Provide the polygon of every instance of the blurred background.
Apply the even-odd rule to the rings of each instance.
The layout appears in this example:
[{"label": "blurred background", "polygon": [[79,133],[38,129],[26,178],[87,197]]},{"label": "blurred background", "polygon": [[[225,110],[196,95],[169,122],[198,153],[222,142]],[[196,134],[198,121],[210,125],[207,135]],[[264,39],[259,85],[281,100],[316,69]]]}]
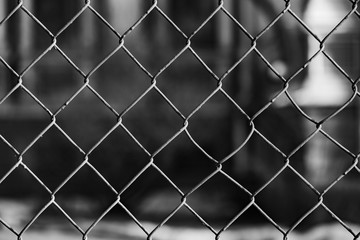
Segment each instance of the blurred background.
[{"label": "blurred background", "polygon": [[[64,216],[64,212],[85,230],[120,196],[122,205],[117,205],[104,216],[105,221],[133,221],[133,216],[141,222],[161,223],[181,202],[182,196],[168,179],[184,193],[188,193],[217,169],[217,163],[226,159],[221,169],[238,183],[246,188],[248,193],[222,174],[216,174],[188,196],[187,202],[209,225],[224,226],[236,217],[235,226],[251,226],[271,223],[254,205],[237,217],[251,201],[251,196],[283,168],[288,155],[291,167],[286,168],[268,185],[256,195],[256,203],[277,224],[291,226],[318,203],[320,197],[314,190],[324,193],[324,204],[342,221],[356,224],[360,222],[359,164],[355,168],[354,162],[359,152],[359,98],[354,96],[354,81],[359,78],[360,34],[358,13],[352,15],[335,30],[331,32],[352,9],[352,1],[327,0],[291,0],[291,13],[285,12],[267,31],[261,33],[284,9],[284,0],[247,1],[225,0],[224,7],[231,16],[221,9],[207,21],[218,5],[218,1],[159,1],[157,6],[162,10],[154,9],[132,31],[126,32],[153,5],[151,0],[92,0],[91,5],[99,15],[87,7],[68,27],[64,28],[85,5],[83,1],[27,0],[20,9],[0,24],[0,135],[0,219],[19,232],[50,201],[51,195],[40,181],[52,192],[56,190],[56,204],[51,204],[29,228],[50,225],[77,231]],[[320,206],[302,221],[295,230],[307,229],[321,223],[334,222],[340,225],[325,207]],[[186,207],[182,207],[167,223],[202,227],[201,221]],[[0,20],[4,19],[17,7],[17,1],[0,1]],[[168,67],[164,68],[187,44],[187,38],[195,32],[191,40],[191,52],[188,48]],[[199,110],[195,109],[219,87],[214,75],[223,78],[221,91],[216,92]],[[113,52],[119,45],[119,37],[104,23],[104,18],[120,36],[126,33],[123,48]],[[42,105],[55,115],[58,127],[53,125],[38,139],[39,134],[51,124],[51,116]],[[153,153],[155,166],[150,166],[128,187],[133,178],[148,164]],[[90,165],[85,164],[71,179],[65,181],[84,160],[87,154]],[[284,88],[284,80],[290,79],[288,92],[295,104],[284,93],[275,98]],[[184,117],[189,119],[187,130],[192,139],[184,131],[166,144],[184,126]],[[57,47],[41,55],[53,43],[48,31],[55,35]],[[113,130],[118,117],[112,110],[123,114],[122,125]],[[249,36],[257,37],[256,50],[246,54],[253,44]],[[322,123],[322,129],[326,134],[318,133],[308,138],[317,128],[317,123]],[[85,79],[81,73],[90,74],[89,86],[82,89]],[[20,154],[28,169],[16,166]],[[323,38],[326,55],[321,53],[309,61],[320,50]],[[336,179],[351,169],[338,183],[328,188]],[[22,86],[18,87],[18,77],[14,72],[22,75]],[[253,134],[249,118],[253,118],[256,130]],[[75,98],[62,110],[63,105],[75,94]],[[157,76],[155,89],[150,76]],[[169,99],[178,111],[169,105]],[[277,74],[266,64],[271,64]],[[273,99],[273,103],[261,111]],[[314,189],[305,184],[305,179]],[[99,64],[112,53],[110,58]],[[235,18],[242,26],[236,25]],[[104,177],[112,187],[105,183]]]}]

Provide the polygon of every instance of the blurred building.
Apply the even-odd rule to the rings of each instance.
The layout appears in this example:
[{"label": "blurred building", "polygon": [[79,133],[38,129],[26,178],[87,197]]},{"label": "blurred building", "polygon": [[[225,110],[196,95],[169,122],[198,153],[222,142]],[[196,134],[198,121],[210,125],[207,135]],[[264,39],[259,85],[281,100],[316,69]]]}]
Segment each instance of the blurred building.
[{"label": "blurred building", "polygon": [[[68,22],[83,8],[83,1],[61,1],[36,0],[24,2],[24,7],[40,21],[32,19],[21,9],[0,27],[0,55],[19,74],[53,43],[51,34],[56,36],[57,45],[73,63],[75,67],[56,51],[51,50],[23,75],[23,85],[54,112],[82,86],[84,79],[76,68],[86,75],[100,63],[119,43],[118,37],[91,9],[87,9],[67,27]],[[125,38],[125,45],[138,61],[151,74],[155,74],[188,44],[185,36],[190,36],[216,9],[218,1],[183,1],[159,1],[159,7],[171,20],[167,19],[155,9],[132,31]],[[194,137],[202,147],[219,161],[243,143],[250,130],[247,119],[238,112],[227,99],[217,95],[192,118]],[[214,73],[221,76],[236,63],[251,46],[251,41],[241,29],[221,10],[191,39],[191,47]],[[303,65],[319,44],[310,40],[311,36],[290,14],[285,14],[257,42],[257,48],[275,69],[286,78]],[[159,88],[187,117],[217,86],[217,82],[192,54],[186,53],[157,78]],[[251,116],[260,110],[274,95],[282,90],[283,82],[271,72],[264,62],[253,52],[223,80],[225,91]],[[151,84],[151,80],[123,51],[119,52],[90,76],[90,85],[120,112],[140,95]],[[129,127],[148,149],[155,151],[182,126],[182,122],[164,100],[155,94],[138,104],[140,110],[129,113]],[[287,155],[295,149],[305,137],[302,130],[308,124],[287,102],[271,107],[256,119],[256,125],[263,134]],[[251,172],[268,177],[281,167],[284,159],[262,139],[256,137],[229,162],[229,170],[237,176]],[[283,1],[244,1],[230,0],[225,3],[226,8],[254,37],[284,9]],[[357,79],[359,72],[359,29],[350,20],[330,37],[326,48],[353,79]],[[119,0],[99,1],[91,1],[91,6],[122,36],[145,12],[151,5],[150,1]],[[328,181],[333,164],[333,160],[323,142],[316,140],[294,157],[293,165],[319,185]],[[320,105],[314,97],[308,95],[307,87],[318,81],[318,74],[330,73],[332,79],[338,76],[327,70],[329,64],[315,61],[293,81],[298,103],[321,116],[323,108],[337,108],[339,103],[333,104],[333,97],[324,96]],[[310,2],[306,11],[307,1],[293,1],[292,10],[322,37],[330,31],[327,24],[334,26],[336,22],[326,21],[334,15],[344,16],[346,9],[336,1],[321,1],[321,8],[327,11],[319,11],[316,0]],[[34,108],[42,116],[40,121],[49,121],[36,102],[19,88],[0,105],[2,121],[9,121],[8,116],[20,116],[24,122],[35,115]],[[181,165],[182,158],[192,158],[192,154],[197,151],[192,144],[176,143],[175,147],[159,156],[164,166]],[[18,78],[1,63],[0,100],[16,87]],[[16,6],[9,1],[0,1],[1,19]],[[355,126],[358,119],[353,106],[350,114],[355,115],[354,119],[345,118],[341,120],[345,125],[348,121]],[[183,168],[201,168],[200,163],[188,161]],[[88,101],[91,94],[80,94],[78,98]],[[96,132],[89,116],[87,128]],[[336,138],[349,138],[340,134],[331,127]],[[70,131],[71,119],[62,126]],[[88,108],[102,108],[91,101]],[[330,16],[313,16],[313,14],[327,12]],[[149,131],[155,124],[161,128],[153,132]],[[358,131],[351,139],[358,142]],[[85,138],[81,144],[91,146]],[[326,83],[320,85],[331,87],[325,78]],[[315,96],[321,95],[325,92],[321,90]],[[355,153],[359,149],[350,147]],[[183,31],[178,31],[173,23]],[[138,124],[142,119],[149,119]]]},{"label": "blurred building", "polygon": [[[354,91],[351,81],[355,81],[359,77],[360,51],[360,32],[358,26],[358,18],[351,16],[333,31],[333,30],[340,22],[351,10],[351,5],[345,2],[332,0],[334,1],[311,1],[306,12],[305,20],[314,33],[321,39],[327,38],[324,44],[327,55],[321,54],[308,66],[308,74],[302,87],[294,92],[294,100],[312,117],[317,121],[327,118],[331,114],[342,107],[352,98]],[[339,147],[321,134],[317,134],[308,146],[304,157],[305,161],[307,177],[315,184],[327,186],[350,167],[354,159],[349,156]],[[349,151],[355,153],[359,151],[359,104],[357,100],[349,103],[348,107],[324,124],[324,130],[339,144]],[[319,42],[315,41],[313,37],[309,35],[308,40],[309,44],[308,55],[311,56],[320,49]],[[314,129],[314,124],[306,121],[305,126]],[[338,66],[337,68],[331,60],[335,61]],[[318,11],[321,7],[322,11]]]}]

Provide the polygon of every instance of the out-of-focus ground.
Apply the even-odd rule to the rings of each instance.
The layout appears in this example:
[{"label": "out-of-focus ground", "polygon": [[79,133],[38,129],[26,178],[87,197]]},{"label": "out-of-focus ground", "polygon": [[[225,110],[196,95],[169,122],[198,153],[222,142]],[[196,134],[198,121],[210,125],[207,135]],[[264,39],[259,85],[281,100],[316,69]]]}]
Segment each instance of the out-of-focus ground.
[{"label": "out-of-focus ground", "polygon": [[[89,235],[89,239],[96,240],[131,240],[146,239],[146,234],[142,232],[138,226],[132,222],[122,222],[118,221],[110,222],[100,222],[97,226]],[[283,238],[283,234],[271,225],[240,227],[226,231],[222,234],[220,239],[227,240],[275,240]],[[296,240],[328,240],[353,239],[352,235],[339,224],[328,224],[315,227],[305,232],[294,231],[289,234],[289,239]],[[159,231],[155,233],[156,239],[163,240],[181,240],[190,239],[203,240],[214,239],[214,235],[210,230],[203,228],[199,228],[175,226],[168,226],[164,225]],[[61,226],[52,223],[47,229],[41,229],[29,230],[24,233],[24,239],[31,240],[40,240],[45,239],[58,240],[62,239],[71,240],[77,240],[82,239],[81,234],[69,232]],[[0,239],[16,239],[15,235],[9,231],[4,230],[0,230]],[[150,222],[143,224],[151,229],[157,226],[153,223]],[[359,226],[352,226],[352,229],[360,230]]]},{"label": "out-of-focus ground", "polygon": [[[22,235],[23,239],[30,240],[40,240],[44,239],[59,240],[75,240],[82,239],[82,235],[70,222],[65,219],[55,219],[48,216],[38,221],[35,221]],[[146,239],[147,235],[134,221],[126,220],[119,220],[113,219],[100,220],[88,234],[88,239],[95,240],[135,240]],[[215,234],[200,223],[196,224],[188,223],[184,222],[179,224],[166,224],[157,229],[153,234],[154,238],[160,240],[178,240],[193,239],[200,240],[214,239]],[[270,224],[240,225],[236,224],[232,225],[225,231],[221,233],[220,239],[227,240],[272,240],[283,239],[284,235],[275,227]],[[339,223],[332,222],[311,227],[305,231],[296,229],[288,234],[289,239],[296,240],[340,240],[353,239],[354,237],[348,230]],[[8,220],[7,223],[12,226],[15,232],[20,233],[26,224],[25,219],[31,218],[31,208],[34,204],[30,201],[24,202],[8,199],[1,199],[0,205],[3,210],[2,215]],[[95,221],[85,218],[74,218],[75,223],[86,232]],[[0,229],[0,239],[14,240],[18,237],[3,225]],[[142,227],[150,234],[156,228],[160,222],[146,220],[141,222]],[[360,231],[360,225],[345,223],[356,236]],[[218,233],[224,226],[222,225],[211,226]],[[291,227],[279,226],[286,232]]]}]

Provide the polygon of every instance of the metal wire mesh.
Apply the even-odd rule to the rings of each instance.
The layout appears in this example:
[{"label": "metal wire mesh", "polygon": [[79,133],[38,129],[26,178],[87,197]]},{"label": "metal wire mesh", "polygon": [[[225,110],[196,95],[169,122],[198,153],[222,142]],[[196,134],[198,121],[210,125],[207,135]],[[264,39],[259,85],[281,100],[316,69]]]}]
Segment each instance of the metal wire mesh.
[{"label": "metal wire mesh", "polygon": [[[230,226],[250,208],[256,208],[282,235],[285,240],[310,214],[321,208],[327,212],[351,234],[354,239],[359,239],[360,233],[354,230],[325,204],[324,199],[329,191],[340,181],[352,171],[360,172],[358,161],[360,153],[349,150],[335,139],[322,127],[328,122],[353,103],[360,95],[358,88],[359,78],[354,79],[328,54],[325,48],[329,39],[337,29],[347,22],[350,17],[356,17],[360,22],[360,14],[357,9],[359,0],[348,0],[351,9],[325,37],[319,37],[292,8],[292,1],[288,0],[281,1],[283,6],[276,17],[256,34],[250,33],[237,18],[232,15],[222,0],[218,1],[217,6],[199,26],[191,34],[186,34],[168,15],[161,7],[159,1],[152,1],[151,5],[136,22],[123,33],[119,33],[98,10],[90,0],[84,2],[81,9],[57,32],[50,31],[44,23],[38,19],[37,15],[26,7],[25,1],[20,0],[12,10],[0,21],[0,28],[13,18],[16,13],[20,12],[25,14],[39,27],[44,31],[51,40],[46,49],[22,69],[15,69],[7,60],[0,56],[1,63],[10,72],[15,81],[12,88],[0,99],[0,105],[4,104],[17,90],[21,89],[37,103],[47,115],[49,119],[48,123],[36,137],[21,150],[15,146],[4,136],[0,135],[1,141],[6,144],[17,157],[17,161],[5,175],[1,176],[0,184],[4,182],[17,168],[23,168],[45,189],[49,200],[20,231],[15,230],[7,221],[0,218],[1,224],[11,231],[20,240],[25,233],[49,206],[55,206],[86,240],[95,226],[116,206],[122,207],[144,233],[144,238],[150,239],[182,208],[188,209],[213,235],[215,239],[220,239]],[[295,78],[304,71],[320,55],[324,55],[349,83],[349,89],[352,93],[348,100],[329,115],[320,120],[316,120],[305,112],[288,91]],[[211,99],[218,93],[227,99],[229,104],[236,109],[236,112],[246,118],[249,130],[244,139],[231,153],[222,158],[215,158],[204,149],[194,138],[188,128],[192,120]],[[301,30],[306,32],[318,45],[317,50],[304,63],[288,76],[283,76],[272,64],[257,46],[265,34],[277,24],[285,15],[289,16],[301,26]],[[58,202],[57,197],[58,192],[85,166],[89,167],[94,173],[98,175],[115,196],[112,204],[86,229],[81,227]],[[82,155],[82,162],[62,182],[55,190],[51,190],[22,159],[49,130],[54,128],[60,131],[70,144],[74,146]],[[154,169],[163,176],[163,180],[169,183],[178,194],[179,202],[175,209],[155,227],[150,229],[143,224],[122,201],[122,195],[139,178],[150,169]],[[158,78],[186,52],[190,53],[197,59],[203,69],[209,73],[217,85],[208,96],[189,113],[185,114],[164,92],[158,83]],[[62,35],[85,11],[89,11],[105,25],[118,40],[118,44],[89,71],[85,70],[74,62],[58,43]],[[82,76],[83,82],[74,94],[70,97],[57,109],[53,111],[44,103],[24,83],[23,79],[45,55],[52,51],[58,52],[75,71]],[[93,87],[92,78],[99,68],[109,60],[113,55],[121,50],[128,55],[137,66],[139,70],[146,74],[149,86],[132,103],[128,104],[124,110],[120,112],[101,94]],[[89,160],[92,154],[115,130],[120,128],[124,130],[139,147],[139,150],[147,155],[147,163],[120,191],[116,189]],[[258,196],[285,171],[291,171],[313,192],[317,199],[314,205],[288,228],[284,228],[271,217],[257,202]],[[241,105],[223,86],[233,71],[246,60],[251,53],[257,55],[282,84],[282,88],[264,105],[254,113],[250,115]],[[117,120],[110,130],[105,134],[88,150],[83,149],[58,122],[58,116],[64,112],[84,90],[88,90],[99,99]],[[228,17],[237,30],[244,34],[249,44],[242,44],[246,51],[227,69],[221,74],[217,74],[206,62],[193,46],[192,41],[207,24],[219,13],[224,14]],[[157,71],[153,74],[132,52],[127,46],[128,36],[146,21],[153,12],[158,14],[181,36],[179,40],[186,43],[178,52]],[[182,123],[182,127],[153,152],[142,144],[142,139],[138,139],[123,120],[138,105],[140,101],[152,91],[157,92],[177,116]],[[219,175],[225,177],[248,195],[249,202],[241,211],[234,213],[234,217],[218,231],[200,215],[187,201],[190,196],[209,181]],[[352,165],[324,189],[320,191],[294,167],[291,158],[295,155],[309,142],[320,134],[352,159]],[[244,148],[254,136],[260,137],[269,146],[282,156],[283,162],[282,167],[256,191],[252,192],[231,176],[223,169],[223,165]],[[201,151],[217,168],[185,193],[157,164],[156,157],[182,134],[185,134],[195,147]],[[263,134],[256,124],[257,120],[282,97],[287,98],[300,115],[316,129],[289,153],[284,152]]]}]

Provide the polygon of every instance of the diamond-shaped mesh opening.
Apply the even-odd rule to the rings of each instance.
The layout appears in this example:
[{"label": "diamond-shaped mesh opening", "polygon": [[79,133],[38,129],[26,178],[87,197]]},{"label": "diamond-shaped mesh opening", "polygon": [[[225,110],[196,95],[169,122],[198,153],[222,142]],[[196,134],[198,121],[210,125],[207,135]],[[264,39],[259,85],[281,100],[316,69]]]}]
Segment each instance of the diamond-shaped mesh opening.
[{"label": "diamond-shaped mesh opening", "polygon": [[45,106],[54,112],[76,92],[84,81],[82,76],[71,66],[59,52],[52,50],[45,55],[34,65],[33,69],[35,70],[33,74],[26,74],[24,78],[24,86],[28,88]]},{"label": "diamond-shaped mesh opening", "polygon": [[130,186],[122,191],[121,197],[121,201],[124,205],[136,217],[144,221],[155,218],[157,222],[160,222],[168,216],[181,202],[181,196],[172,183],[167,180],[157,169],[150,167],[143,172]]},{"label": "diamond-shaped mesh opening", "polygon": [[294,225],[297,221],[315,206],[318,202],[318,195],[301,179],[290,169],[286,169],[264,188],[256,197],[256,202],[265,213],[274,221],[279,224],[290,226]]},{"label": "diamond-shaped mesh opening", "polygon": [[[186,40],[182,34],[166,19],[157,11],[153,9],[139,25],[125,37],[125,45],[127,46],[134,56],[151,74],[155,74],[177,55],[186,45]],[[150,31],[156,33],[148,34]],[[135,40],[137,44],[133,44]]]},{"label": "diamond-shaped mesh opening", "polygon": [[[210,159],[198,148],[194,145],[184,132],[175,139],[155,157],[155,164],[183,191],[188,191],[216,169],[216,163]],[[185,178],[184,176],[189,176]]]},{"label": "diamond-shaped mesh opening", "polygon": [[[312,133],[316,130],[315,124],[305,119],[296,109],[291,106],[287,108],[268,108],[257,117],[254,121],[255,127],[260,133],[262,135],[279,149],[286,154],[288,154],[292,151],[298,146]],[[261,150],[262,149],[267,146],[260,146]],[[288,119],[293,119],[292,121],[288,121]]]},{"label": "diamond-shaped mesh opening", "polygon": [[115,109],[120,112],[129,106],[145,92],[151,84],[151,80],[147,74],[143,72],[139,66],[127,55],[125,51],[121,49],[112,56],[102,65],[98,69],[91,78],[90,82],[92,87]]},{"label": "diamond-shaped mesh opening", "polygon": [[[83,156],[77,148],[72,144],[68,140],[59,130],[52,127],[32,146],[31,150],[24,155],[24,162],[36,175],[40,179],[51,189],[54,190],[65,180],[70,173],[74,171],[77,166],[82,162]],[[41,153],[41,161],[36,161],[40,157],[38,153]]]},{"label": "diamond-shaped mesh opening", "polygon": [[[223,79],[223,88],[232,99],[250,115],[255,113],[264,107],[284,89],[284,80],[280,78],[269,68],[267,64],[271,64],[271,67],[275,69],[281,78],[282,74],[276,63],[265,63],[260,56],[253,51],[252,51],[244,58],[240,57],[236,58],[236,61],[243,60],[237,63],[232,67],[236,67]],[[296,88],[299,84],[296,78],[291,81],[290,88]],[[275,103],[280,102],[279,104],[284,105],[283,101],[286,101],[286,96],[282,96],[282,99],[277,99]],[[257,67],[253,67],[255,63]]]},{"label": "diamond-shaped mesh opening", "polygon": [[[86,9],[76,20],[57,37],[58,45],[64,52],[80,69],[86,73],[88,73],[100,62],[117,47],[119,40],[115,33],[94,14],[90,9]],[[68,39],[67,37],[68,33],[72,35],[72,38]],[[81,34],[81,30],[89,32]],[[84,28],[85,24],[91,24]],[[73,34],[70,32],[76,32]]]},{"label": "diamond-shaped mesh opening", "polygon": [[[189,124],[188,129],[191,136],[194,140],[207,154],[219,161],[226,157],[238,148],[245,142],[250,132],[250,126],[245,126],[242,132],[234,132],[234,126],[239,122],[245,123],[247,119],[243,113],[233,106],[230,101],[220,93],[215,93],[193,116]],[[232,142],[232,137],[236,137],[236,143]]]},{"label": "diamond-shaped mesh opening", "polygon": [[[248,144],[239,151],[223,164],[223,168],[224,172],[236,181],[242,186],[252,193],[254,193],[265,184],[283,168],[285,159],[284,155],[275,146],[271,145],[263,138],[256,134],[251,137]],[[263,149],[260,151],[257,149]]]},{"label": "diamond-shaped mesh opening", "polygon": [[[194,35],[191,39],[191,46],[204,63],[216,74],[220,77],[223,74],[230,68],[237,64],[240,59],[247,55],[251,47],[251,40],[242,30],[238,25],[223,12],[219,11]],[[205,42],[203,36],[214,30],[213,29],[220,31],[224,29],[230,30],[230,32],[224,32],[222,36],[214,39],[204,38],[208,40]],[[240,41],[242,44],[240,47]]]},{"label": "diamond-shaped mesh opening", "polygon": [[136,176],[149,161],[150,157],[147,153],[143,151],[139,145],[123,130],[119,127],[115,130],[90,154],[89,159],[90,163],[118,190],[120,190],[126,186],[130,182],[132,178]]},{"label": "diamond-shaped mesh opening", "polygon": [[[350,168],[353,163],[353,157],[349,155],[348,151],[341,148],[336,144],[332,140],[320,133],[318,133],[312,137],[311,140],[304,145],[305,153],[305,161],[303,162],[305,169],[305,177],[310,183],[318,185],[320,190],[320,186],[325,187],[334,181],[340,176],[348,169]],[[300,171],[300,167],[296,168]]]},{"label": "diamond-shaped mesh opening", "polygon": [[73,175],[69,181],[68,179],[56,194],[56,201],[61,208],[68,214],[70,218],[77,219],[86,218],[90,221],[81,222],[81,228],[85,229],[90,227],[91,223],[100,217],[102,213],[107,207],[104,203],[108,199],[112,200],[116,198],[116,194],[108,184],[88,165],[85,165]]},{"label": "diamond-shaped mesh opening", "polygon": [[293,100],[302,111],[310,117],[316,119],[318,118],[316,114],[317,110],[314,111],[314,107],[319,107],[325,109],[328,107],[334,111],[340,109],[349,105],[354,94],[354,90],[352,88],[352,82],[344,75],[341,72],[325,55],[320,53],[318,56],[309,63],[309,75],[298,88],[290,89],[289,93]]},{"label": "diamond-shaped mesh opening", "polygon": [[212,226],[216,226],[220,224],[224,224],[228,222],[239,212],[245,208],[251,201],[250,195],[243,190],[222,174],[216,174],[205,182],[189,196],[187,198],[187,202],[191,208],[203,218],[207,222]]},{"label": "diamond-shaped mesh opening", "polygon": [[[188,115],[193,110],[215,90],[216,86],[216,81],[210,73],[204,68],[190,51],[186,51],[159,76],[157,85],[160,89],[173,103],[182,113]],[[188,88],[190,84],[192,88]],[[189,99],[193,99],[190,102]]]},{"label": "diamond-shaped mesh opening", "polygon": [[[72,103],[65,108],[59,115],[58,124],[79,146],[85,150],[89,150],[93,146],[116,124],[116,116],[104,105],[100,99],[98,99],[94,93],[88,89],[83,89],[72,102]],[[86,133],[91,134],[86,137],[82,134]],[[85,105],[89,106],[84,108]]]},{"label": "diamond-shaped mesh opening", "polygon": [[182,119],[166,101],[156,90],[152,90],[146,94],[124,117],[123,123],[128,129],[140,142],[149,152],[155,151],[170,138],[174,136],[181,128],[183,124]]}]

